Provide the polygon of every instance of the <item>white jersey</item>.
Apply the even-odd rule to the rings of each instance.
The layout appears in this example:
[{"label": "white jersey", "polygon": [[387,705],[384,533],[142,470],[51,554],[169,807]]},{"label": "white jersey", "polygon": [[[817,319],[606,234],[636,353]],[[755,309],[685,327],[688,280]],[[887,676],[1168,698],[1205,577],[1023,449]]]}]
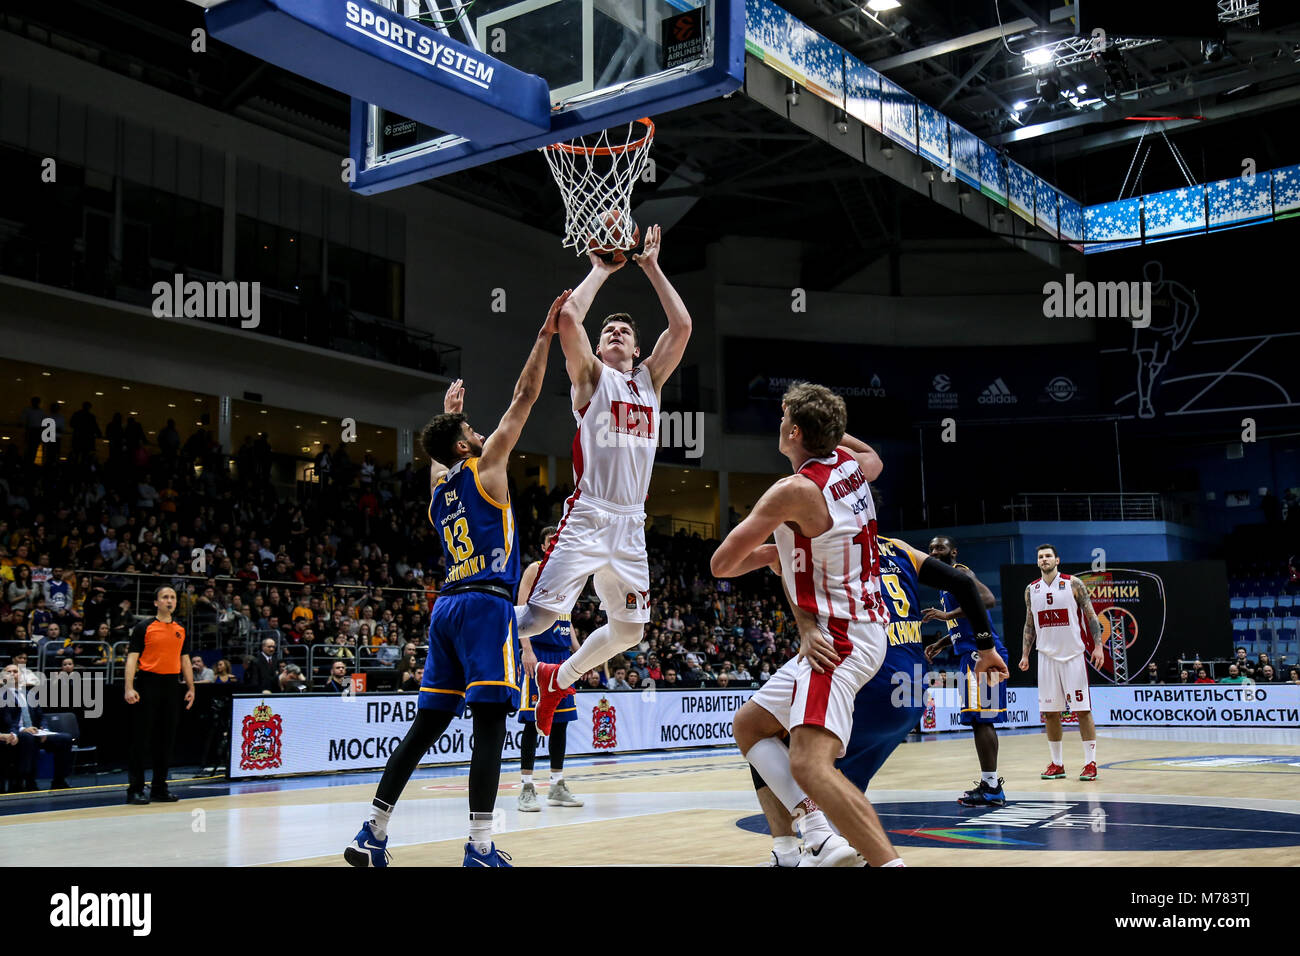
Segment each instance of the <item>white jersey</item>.
[{"label": "white jersey", "polygon": [[877,527],[873,501],[867,481],[855,457],[839,447],[829,457],[806,461],[798,471],[820,487],[832,522],[830,529],[812,538],[798,534],[783,522],[774,532],[784,583],[799,607],[817,616],[821,625],[835,638],[841,638],[850,622],[860,621],[889,624],[889,613],[881,597]]},{"label": "white jersey", "polygon": [[1072,589],[1072,579],[1070,575],[1059,573],[1049,586],[1042,578],[1030,585],[1030,610],[1036,633],[1036,648],[1045,656],[1061,662],[1085,653],[1086,623],[1080,611]]},{"label": "white jersey", "polygon": [[597,507],[608,506],[623,513],[644,510],[657,446],[659,401],[649,372],[642,365],[622,373],[602,363],[600,378],[588,404],[574,414],[579,426],[572,445],[575,490],[574,497]]}]

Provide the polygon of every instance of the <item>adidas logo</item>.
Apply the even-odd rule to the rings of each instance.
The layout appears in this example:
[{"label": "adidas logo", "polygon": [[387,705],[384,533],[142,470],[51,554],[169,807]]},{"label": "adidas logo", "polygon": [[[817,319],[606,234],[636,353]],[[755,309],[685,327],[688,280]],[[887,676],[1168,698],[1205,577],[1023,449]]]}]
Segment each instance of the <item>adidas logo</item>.
[{"label": "adidas logo", "polygon": [[986,387],[978,397],[978,403],[987,405],[994,404],[1014,404],[1018,402],[1018,397],[1012,393],[1001,377],[997,377],[993,383]]}]

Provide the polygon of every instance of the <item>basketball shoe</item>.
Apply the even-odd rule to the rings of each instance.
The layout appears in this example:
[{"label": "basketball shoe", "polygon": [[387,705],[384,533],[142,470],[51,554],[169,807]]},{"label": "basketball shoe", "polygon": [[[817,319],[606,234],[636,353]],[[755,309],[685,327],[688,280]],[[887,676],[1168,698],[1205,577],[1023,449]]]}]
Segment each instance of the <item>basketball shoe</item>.
[{"label": "basketball shoe", "polygon": [[1097,777],[1097,768],[1095,762],[1089,762],[1084,768],[1079,777],[1080,781],[1095,781]]},{"label": "basketball shoe", "polygon": [[567,696],[573,695],[575,691],[573,687],[562,689],[555,686],[555,677],[561,665],[548,663],[539,663],[536,672],[536,682],[538,689],[538,698],[535,715],[538,734],[547,735],[551,733],[554,713],[561,701]]},{"label": "basketball shoe", "polygon": [[531,783],[527,783],[522,785],[518,800],[518,810],[525,812],[540,812],[540,805],[535,785]]},{"label": "basketball shoe", "polygon": [[576,798],[567,787],[566,781],[562,779],[550,786],[548,797],[548,803],[553,806],[580,807],[584,805],[582,801]]},{"label": "basketball shoe", "polygon": [[511,858],[509,854],[496,849],[494,842],[486,854],[479,854],[472,843],[466,843],[463,867],[497,867],[512,868]]},{"label": "basketball shoe", "polygon": [[957,799],[958,804],[965,807],[979,807],[990,806],[1001,807],[1006,805],[1006,799],[1003,787],[1003,778],[998,777],[997,788],[990,787],[982,780],[977,782],[975,788],[967,791]]},{"label": "basketball shoe", "polygon": [[1064,779],[1066,775],[1064,767],[1054,763],[1050,763],[1046,769],[1041,774],[1041,779]]},{"label": "basketball shoe", "polygon": [[387,836],[382,841],[376,838],[371,828],[371,823],[366,821],[351,844],[343,850],[345,859],[353,867],[388,867],[390,856],[386,848]]},{"label": "basketball shoe", "polygon": [[798,867],[849,867],[858,865],[860,861],[856,850],[839,834],[832,834],[815,847],[806,842],[802,846]]}]

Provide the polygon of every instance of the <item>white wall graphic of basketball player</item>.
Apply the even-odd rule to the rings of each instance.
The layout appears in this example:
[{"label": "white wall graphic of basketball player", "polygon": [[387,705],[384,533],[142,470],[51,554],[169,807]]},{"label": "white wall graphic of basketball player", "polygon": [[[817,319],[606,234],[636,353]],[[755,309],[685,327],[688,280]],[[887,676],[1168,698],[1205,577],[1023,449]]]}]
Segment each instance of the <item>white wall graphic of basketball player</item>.
[{"label": "white wall graphic of basketball player", "polygon": [[1138,418],[1149,419],[1157,417],[1152,400],[1155,385],[1173,353],[1184,344],[1199,313],[1199,305],[1195,293],[1180,283],[1163,279],[1162,263],[1153,259],[1144,265],[1144,279],[1150,283],[1149,326],[1134,328],[1133,353],[1137,359]]}]

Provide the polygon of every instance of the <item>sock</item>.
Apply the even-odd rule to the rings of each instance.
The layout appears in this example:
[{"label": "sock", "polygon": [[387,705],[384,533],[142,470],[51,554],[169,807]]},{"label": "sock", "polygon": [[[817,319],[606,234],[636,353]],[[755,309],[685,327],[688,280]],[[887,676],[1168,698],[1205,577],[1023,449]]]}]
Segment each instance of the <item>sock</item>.
[{"label": "sock", "polygon": [[1063,766],[1063,741],[1049,741],[1049,749],[1051,762],[1059,766]]},{"label": "sock", "polygon": [[806,813],[798,819],[796,823],[806,843],[813,845],[819,845],[828,837],[833,834],[823,812],[818,809]]},{"label": "sock", "polygon": [[997,773],[996,771],[986,772],[981,771],[981,781],[991,789],[996,790],[998,786]]},{"label": "sock", "polygon": [[563,780],[563,771],[551,771],[549,783],[552,787],[554,786]]},{"label": "sock", "polygon": [[757,770],[772,792],[786,809],[793,815],[807,796],[795,781],[790,769],[789,751],[776,737],[768,737],[755,743],[745,756],[749,763]]},{"label": "sock", "polygon": [[591,633],[576,652],[560,666],[555,678],[557,687],[564,688],[572,686],[589,670],[597,668],[620,653],[639,643],[644,635],[644,624],[612,620]]},{"label": "sock", "polygon": [[773,851],[780,860],[785,860],[792,856],[797,856],[800,842],[798,837],[791,836],[774,838],[774,844]]},{"label": "sock", "polygon": [[1085,760],[1084,758],[1085,765],[1089,763],[1095,763],[1096,757],[1097,740],[1093,740],[1087,740],[1083,741]]},{"label": "sock", "polygon": [[523,785],[529,785],[533,784],[533,778],[531,773],[522,773],[521,776],[521,781]]},{"label": "sock", "polygon": [[485,854],[491,850],[492,844],[491,834],[493,819],[493,813],[470,812],[469,841],[478,853]]},{"label": "sock", "polygon": [[383,841],[387,835],[387,829],[394,807],[376,799],[372,803],[370,822],[372,831],[378,840]]},{"label": "sock", "polygon": [[896,858],[882,865],[884,867],[904,867],[906,866],[902,858]]}]

